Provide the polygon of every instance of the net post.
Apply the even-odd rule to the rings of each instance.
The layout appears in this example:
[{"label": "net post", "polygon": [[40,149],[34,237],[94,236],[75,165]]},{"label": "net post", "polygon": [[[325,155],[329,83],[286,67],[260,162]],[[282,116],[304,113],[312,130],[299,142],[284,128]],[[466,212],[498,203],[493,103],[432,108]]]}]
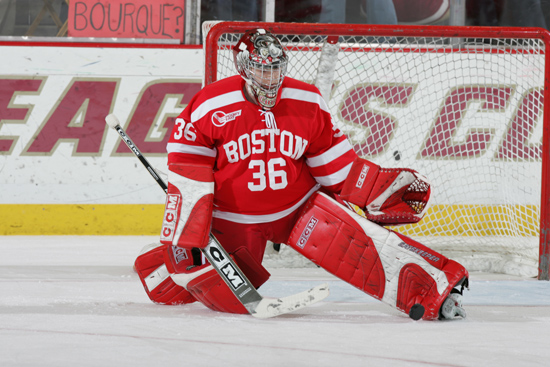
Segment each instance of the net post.
[{"label": "net post", "polygon": [[[550,280],[550,187],[549,172],[550,152],[550,108],[544,108],[543,117],[543,132],[541,157],[542,161],[541,184],[541,196],[539,246],[539,257],[538,280]],[[545,69],[544,73],[545,77],[544,92],[543,90],[545,106],[550,100],[550,89],[548,85],[550,81],[550,34],[546,29],[541,35],[545,45]]]}]

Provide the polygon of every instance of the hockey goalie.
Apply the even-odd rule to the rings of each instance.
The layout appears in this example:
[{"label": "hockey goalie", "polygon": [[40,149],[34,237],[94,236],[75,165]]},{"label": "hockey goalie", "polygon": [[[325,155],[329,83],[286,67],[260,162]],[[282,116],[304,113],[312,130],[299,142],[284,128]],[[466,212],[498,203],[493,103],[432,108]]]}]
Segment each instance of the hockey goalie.
[{"label": "hockey goalie", "polygon": [[237,75],[215,82],[196,94],[175,122],[168,145],[169,183],[160,244],[144,248],[136,260],[135,267],[150,299],[159,304],[184,304],[198,301],[217,312],[248,313],[211,265],[201,258],[199,249],[206,247],[211,232],[232,257],[256,288],[269,279],[269,272],[261,265],[267,241],[287,244],[321,267],[364,292],[415,319],[449,319],[465,317],[462,301],[463,290],[468,284],[468,273],[464,267],[415,241],[383,226],[419,222],[425,213],[431,190],[428,180],[412,169],[384,169],[374,163],[358,157],[344,134],[334,125],[326,104],[316,87],[286,76],[288,56],[278,39],[265,29],[254,29],[245,33],[233,48]]}]

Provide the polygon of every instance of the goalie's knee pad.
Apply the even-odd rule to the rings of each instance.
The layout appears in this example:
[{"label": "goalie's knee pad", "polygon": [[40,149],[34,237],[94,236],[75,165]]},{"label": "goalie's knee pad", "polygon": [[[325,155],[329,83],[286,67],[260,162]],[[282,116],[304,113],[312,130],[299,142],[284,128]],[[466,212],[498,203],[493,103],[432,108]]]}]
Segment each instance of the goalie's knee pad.
[{"label": "goalie's knee pad", "polygon": [[[180,274],[174,274],[172,277],[178,284],[183,286],[192,294],[194,298],[202,303],[210,309],[221,312],[244,314],[249,313],[246,309],[213,267],[209,263],[201,266],[193,268],[188,272]],[[232,255],[236,263],[252,284],[257,288],[267,281],[270,275],[268,271],[258,262],[253,257],[245,247],[237,249]]]},{"label": "goalie's knee pad", "polygon": [[326,270],[368,294],[408,314],[414,319],[436,319],[443,302],[454,287],[467,278],[468,273],[460,264],[448,259],[415,241],[371,222],[357,214],[340,205],[336,201],[321,193],[315,193],[306,205],[289,238],[287,244]]},{"label": "goalie's knee pad", "polygon": [[[158,243],[145,246],[135,261],[134,267],[150,299],[157,304],[170,305],[175,305],[195,302],[195,298],[184,288],[176,284],[171,277],[172,269],[166,265],[167,257],[167,251],[172,247]],[[184,249],[176,248],[173,255],[178,262],[178,266],[192,265],[192,259]]]}]

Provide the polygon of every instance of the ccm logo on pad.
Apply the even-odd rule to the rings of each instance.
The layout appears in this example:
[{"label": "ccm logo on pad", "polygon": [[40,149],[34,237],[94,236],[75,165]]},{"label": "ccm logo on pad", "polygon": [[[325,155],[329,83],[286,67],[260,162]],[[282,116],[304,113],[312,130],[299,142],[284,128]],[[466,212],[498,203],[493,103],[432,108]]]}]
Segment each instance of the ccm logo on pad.
[{"label": "ccm logo on pad", "polygon": [[301,235],[297,243],[297,246],[303,249],[309,238],[315,227],[318,222],[318,219],[313,216],[312,216],[309,221]]},{"label": "ccm logo on pad", "polygon": [[361,189],[364,183],[364,181],[367,176],[368,170],[369,172],[369,168],[367,165],[363,165],[362,169],[357,182],[356,185],[357,188]]},{"label": "ccm logo on pad", "polygon": [[167,197],[165,207],[165,212],[160,236],[161,240],[166,241],[172,241],[174,236],[175,229],[177,220],[178,210],[181,200],[181,195],[169,194]]}]

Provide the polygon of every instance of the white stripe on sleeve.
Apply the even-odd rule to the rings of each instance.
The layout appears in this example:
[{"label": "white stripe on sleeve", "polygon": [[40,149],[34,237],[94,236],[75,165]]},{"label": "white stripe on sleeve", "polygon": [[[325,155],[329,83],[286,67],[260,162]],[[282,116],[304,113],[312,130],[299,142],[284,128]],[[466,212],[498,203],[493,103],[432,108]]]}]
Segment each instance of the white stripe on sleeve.
[{"label": "white stripe on sleeve", "polygon": [[196,146],[187,145],[179,143],[167,143],[167,153],[182,153],[198,155],[210,157],[216,157],[217,153],[217,149],[211,149],[206,147]]},{"label": "white stripe on sleeve", "polygon": [[330,113],[327,105],[325,101],[322,96],[316,93],[300,89],[292,88],[283,88],[281,95],[281,99],[293,99],[318,104],[323,111]]},{"label": "white stripe on sleeve", "polygon": [[237,90],[232,92],[226,93],[209,99],[204,102],[200,105],[192,112],[191,117],[191,122],[196,122],[207,114],[211,111],[215,109],[223,107],[234,103],[243,102],[244,98],[241,91]]},{"label": "white stripe on sleeve", "polygon": [[318,167],[329,163],[351,150],[354,149],[353,148],[347,139],[346,139],[331,148],[325,152],[317,156],[313,157],[307,158],[306,162],[309,167]]},{"label": "white stripe on sleeve", "polygon": [[338,184],[344,181],[347,177],[351,168],[353,163],[350,163],[350,164],[346,166],[342,169],[332,174],[325,176],[314,177],[317,182],[326,187],[327,187]]}]

